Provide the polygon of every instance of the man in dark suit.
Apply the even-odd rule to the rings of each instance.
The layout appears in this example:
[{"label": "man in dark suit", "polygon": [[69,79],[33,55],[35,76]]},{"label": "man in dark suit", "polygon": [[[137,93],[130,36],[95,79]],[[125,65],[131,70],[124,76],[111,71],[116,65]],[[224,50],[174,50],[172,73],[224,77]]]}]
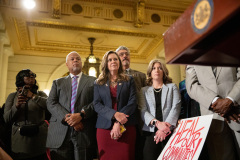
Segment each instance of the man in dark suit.
[{"label": "man in dark suit", "polygon": [[93,99],[93,87],[95,78],[86,75],[82,73],[82,64],[80,55],[74,51],[68,54],[66,58],[66,65],[69,69],[70,75],[53,81],[52,89],[51,89],[47,103],[47,107],[51,114],[50,124],[49,127],[47,141],[47,146],[50,150],[52,160],[93,160],[96,150],[96,131],[95,127],[96,117],[93,107],[92,103]]},{"label": "man in dark suit", "polygon": [[[116,51],[120,58],[122,63],[123,69],[124,70],[126,74],[131,75],[134,79],[136,89],[137,93],[139,93],[142,87],[146,86],[146,76],[144,73],[134,70],[133,71],[130,67],[130,51],[127,47],[123,46],[119,46],[116,50]],[[142,158],[142,154],[141,156],[143,145],[142,143],[141,145],[141,134],[142,130],[143,122],[140,115],[141,115],[140,111],[138,111],[137,114],[138,123],[137,126],[137,132],[135,152],[135,156],[137,160],[141,160]]]}]

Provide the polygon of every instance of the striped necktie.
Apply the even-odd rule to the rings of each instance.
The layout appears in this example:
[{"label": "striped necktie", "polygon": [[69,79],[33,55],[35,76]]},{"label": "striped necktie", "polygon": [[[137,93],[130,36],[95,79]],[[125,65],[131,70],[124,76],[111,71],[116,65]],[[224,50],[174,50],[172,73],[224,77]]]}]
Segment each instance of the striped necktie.
[{"label": "striped necktie", "polygon": [[76,99],[77,91],[77,80],[78,76],[74,76],[72,80],[72,89],[71,104],[71,113],[74,113],[74,107]]}]

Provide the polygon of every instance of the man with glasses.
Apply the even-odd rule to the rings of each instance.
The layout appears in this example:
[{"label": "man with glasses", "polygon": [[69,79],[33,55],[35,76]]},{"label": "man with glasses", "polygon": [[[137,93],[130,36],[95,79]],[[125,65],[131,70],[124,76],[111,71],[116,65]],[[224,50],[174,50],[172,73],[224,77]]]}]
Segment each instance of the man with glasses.
[{"label": "man with glasses", "polygon": [[123,67],[123,71],[124,70],[126,74],[133,76],[135,83],[135,87],[136,85],[137,92],[139,92],[141,88],[145,86],[146,76],[144,73],[134,70],[133,71],[130,67],[130,51],[127,47],[123,46],[120,46],[120,48],[119,46],[117,50],[116,48],[116,51],[120,58],[122,62]]},{"label": "man with glasses", "polygon": [[[133,71],[130,67],[130,51],[127,47],[123,46],[119,46],[117,50],[116,48],[116,51],[120,58],[122,63],[123,69],[124,70],[126,74],[133,76],[137,92],[140,92],[141,88],[145,86],[146,86],[146,76],[144,73],[134,70]],[[135,159],[141,160],[142,158],[142,154],[141,156],[143,146],[141,142],[141,135],[143,123],[140,115],[140,111],[137,112],[138,120],[137,131],[136,140],[135,155]]]}]

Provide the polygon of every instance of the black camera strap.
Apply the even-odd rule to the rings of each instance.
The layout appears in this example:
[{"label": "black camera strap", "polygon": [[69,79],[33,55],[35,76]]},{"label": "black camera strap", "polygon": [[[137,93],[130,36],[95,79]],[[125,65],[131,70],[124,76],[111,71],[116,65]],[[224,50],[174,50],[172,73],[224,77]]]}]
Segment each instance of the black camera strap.
[{"label": "black camera strap", "polygon": [[24,110],[25,114],[25,124],[27,124],[28,118],[28,101],[30,100],[27,100],[25,104],[25,112]]}]

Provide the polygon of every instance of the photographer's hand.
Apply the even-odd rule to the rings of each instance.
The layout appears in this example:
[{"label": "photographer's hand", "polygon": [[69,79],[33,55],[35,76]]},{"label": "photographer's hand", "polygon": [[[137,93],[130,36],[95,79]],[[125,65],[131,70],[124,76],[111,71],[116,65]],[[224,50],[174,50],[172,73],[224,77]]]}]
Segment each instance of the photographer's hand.
[{"label": "photographer's hand", "polygon": [[35,93],[32,93],[30,89],[31,87],[29,85],[25,85],[25,87],[26,93],[25,93],[28,98],[32,98],[34,94]]},{"label": "photographer's hand", "polygon": [[23,97],[20,93],[17,98],[16,108],[19,109],[21,105],[26,103],[27,99],[28,98],[24,96]]}]

